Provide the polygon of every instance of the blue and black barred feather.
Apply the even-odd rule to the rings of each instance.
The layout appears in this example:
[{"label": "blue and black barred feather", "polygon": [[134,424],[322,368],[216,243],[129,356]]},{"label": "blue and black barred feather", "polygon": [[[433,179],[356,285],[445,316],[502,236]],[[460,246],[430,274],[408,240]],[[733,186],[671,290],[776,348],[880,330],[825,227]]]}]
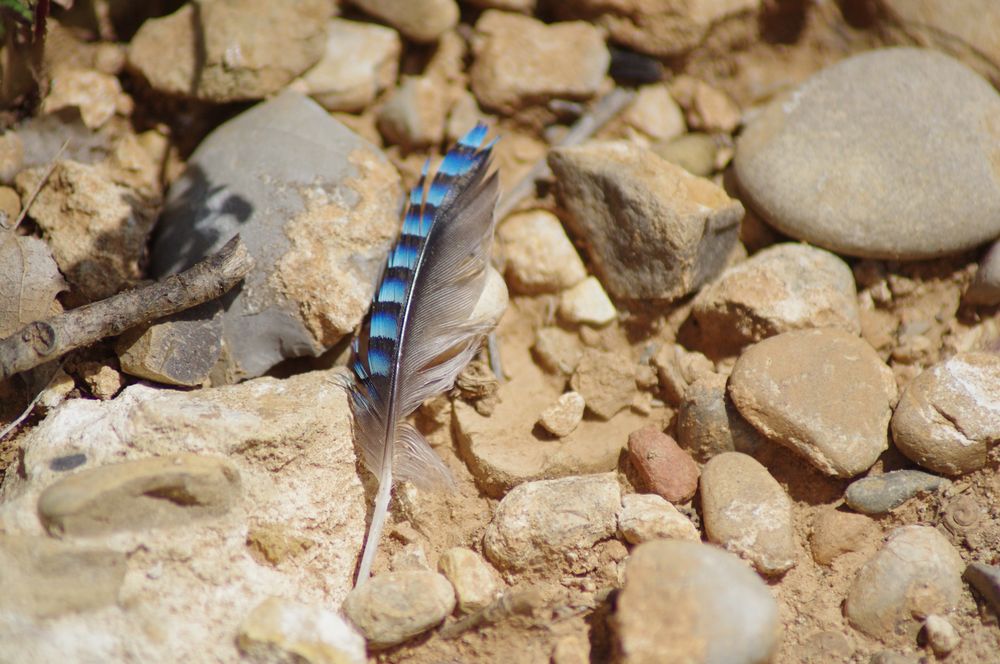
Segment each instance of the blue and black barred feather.
[{"label": "blue and black barred feather", "polygon": [[428,164],[424,166],[419,182],[410,193],[400,238],[391,250],[363,330],[354,343],[351,367],[356,377],[350,391],[356,434],[365,464],[379,479],[379,488],[357,580],[367,580],[387,512],[391,488],[395,480],[408,480],[424,488],[452,483],[447,468],[418,431],[403,420],[426,399],[450,388],[458,374],[473,357],[491,323],[470,319],[485,286],[494,226],[494,210],[499,192],[497,175],[488,173],[493,142],[483,145],[488,128],[478,124],[449,151],[431,182],[427,184]]}]

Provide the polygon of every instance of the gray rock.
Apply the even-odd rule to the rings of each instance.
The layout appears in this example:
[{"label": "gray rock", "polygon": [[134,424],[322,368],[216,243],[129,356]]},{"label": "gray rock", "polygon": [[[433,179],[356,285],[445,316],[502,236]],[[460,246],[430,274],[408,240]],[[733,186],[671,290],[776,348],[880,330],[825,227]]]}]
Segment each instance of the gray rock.
[{"label": "gray rock", "polygon": [[701,290],[693,302],[692,315],[698,325],[702,343],[718,354],[734,354],[747,345],[786,331],[811,328],[840,328],[856,335],[861,333],[856,287],[850,267],[838,257],[821,249],[798,243],[784,243],[763,250],[743,262],[726,269],[720,277]]},{"label": "gray rock", "polygon": [[625,299],[675,299],[692,292],[719,273],[736,243],[739,223],[743,215],[743,206],[710,181],[690,175],[684,170],[659,158],[652,152],[624,142],[598,143],[578,147],[554,149],[547,159],[555,175],[559,199],[569,214],[568,223],[572,232],[586,241],[597,274],[613,297]]},{"label": "gray rock", "polygon": [[367,639],[369,647],[373,649],[382,649],[398,644],[439,624],[454,610],[456,601],[453,587],[443,575],[428,571],[405,571],[378,575],[362,583],[349,593],[343,604],[343,611]]},{"label": "gray rock", "polygon": [[735,171],[748,204],[781,232],[840,253],[874,258],[923,259],[964,251],[1000,235],[1000,183],[992,155],[1000,135],[994,119],[1000,112],[1000,96],[984,79],[948,56],[928,50],[899,48],[870,51],[850,58],[821,71],[789,95],[776,100],[746,128],[736,146]]},{"label": "gray rock", "polygon": [[791,500],[780,485],[761,464],[748,455],[731,452],[713,457],[703,468],[700,483],[701,504],[705,530],[709,540],[746,559],[762,574],[782,574],[796,564],[797,550],[793,529]]},{"label": "gray rock", "polygon": [[889,472],[882,475],[867,477],[856,481],[849,485],[845,493],[845,500],[852,509],[863,514],[884,514],[899,506],[920,493],[936,491],[950,485],[949,481],[938,476],[914,470],[899,470]]},{"label": "gray rock", "polygon": [[736,362],[728,384],[730,395],[740,413],[769,440],[790,448],[826,474],[841,477],[853,477],[867,470],[888,446],[888,425],[897,388],[892,372],[866,342],[844,331],[832,329],[792,331],[768,338],[746,349]]},{"label": "gray rock", "polygon": [[976,470],[985,466],[989,449],[1000,441],[1000,356],[990,353],[971,352],[959,354],[924,371],[909,383],[900,400],[892,419],[893,441],[902,453],[921,466],[940,473],[956,475]]},{"label": "gray rock", "polygon": [[990,247],[990,248],[980,262],[975,276],[964,296],[964,300],[970,304],[990,306],[1000,304],[1000,239]]},{"label": "gray rock", "polygon": [[[257,265],[241,286],[223,298],[223,350],[212,375],[213,382],[230,382],[260,375],[285,358],[323,353],[356,327],[367,309],[385,254],[398,231],[399,177],[378,150],[345,128],[311,100],[296,93],[285,93],[230,120],[205,139],[189,160],[187,171],[172,185],[152,253],[152,271],[157,277],[177,272],[218,249],[236,233],[240,233]],[[206,320],[214,314],[212,304],[198,309]],[[186,331],[177,329],[176,335],[182,339]]]},{"label": "gray rock", "polygon": [[995,614],[1000,618],[1000,567],[987,565],[982,563],[974,562],[968,565],[963,574],[963,579],[973,586],[992,608]]},{"label": "gray rock", "polygon": [[459,8],[455,0],[352,0],[353,4],[370,14],[383,20],[398,30],[410,40],[421,43],[437,41],[443,33],[455,27],[459,18]]},{"label": "gray rock", "polygon": [[253,662],[311,664],[364,664],[367,660],[364,639],[353,626],[338,614],[321,606],[302,604],[285,599],[271,597],[256,606],[239,625],[236,641],[241,652]]},{"label": "gray rock", "polygon": [[888,643],[913,643],[922,624],[916,616],[947,612],[957,605],[963,590],[961,577],[964,566],[961,556],[942,534],[933,528],[925,526],[903,526],[890,533],[885,544],[859,571],[848,593],[845,605],[845,613],[851,625],[870,636]]},{"label": "gray rock", "polygon": [[205,383],[221,355],[223,330],[222,311],[219,306],[207,305],[183,312],[147,325],[136,327],[122,335],[116,343],[116,349],[122,371],[133,376],[173,385],[198,386]]},{"label": "gray rock", "polygon": [[629,664],[652,662],[696,662],[700,664],[762,664],[769,661],[777,648],[781,630],[777,605],[766,584],[736,556],[710,545],[683,541],[657,540],[639,545],[633,551],[626,564],[624,588],[619,596],[613,621],[623,662]]},{"label": "gray rock", "polygon": [[696,378],[686,389],[678,411],[676,428],[678,445],[690,452],[695,459],[703,463],[718,454],[735,451],[752,455],[768,443],[766,439],[745,420],[726,393],[727,377],[714,373],[705,373]]},{"label": "gray rock", "polygon": [[526,483],[515,488],[500,501],[484,536],[484,552],[493,563],[504,569],[522,570],[547,560],[571,560],[588,552],[599,541],[615,535],[618,515],[621,504],[621,493],[614,473],[572,477]]}]

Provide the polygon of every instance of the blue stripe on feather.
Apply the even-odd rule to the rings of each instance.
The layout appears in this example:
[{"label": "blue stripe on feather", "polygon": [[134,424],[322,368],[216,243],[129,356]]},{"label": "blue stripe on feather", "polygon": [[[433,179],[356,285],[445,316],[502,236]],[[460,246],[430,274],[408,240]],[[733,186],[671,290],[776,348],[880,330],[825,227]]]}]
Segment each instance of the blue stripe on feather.
[{"label": "blue stripe on feather", "polygon": [[393,275],[387,274],[379,288],[378,294],[376,298],[378,302],[392,302],[398,304],[404,303],[407,283],[403,280]]},{"label": "blue stripe on feather", "polygon": [[388,376],[391,366],[390,356],[385,351],[380,348],[369,346],[367,358],[370,371],[372,375]]},{"label": "blue stripe on feather", "polygon": [[419,247],[400,242],[394,247],[390,253],[388,263],[388,268],[403,268],[412,270],[415,266],[419,253]]},{"label": "blue stripe on feather", "polygon": [[370,337],[381,338],[391,340],[397,340],[397,323],[396,316],[388,311],[383,310],[379,310],[372,313],[370,324]]}]

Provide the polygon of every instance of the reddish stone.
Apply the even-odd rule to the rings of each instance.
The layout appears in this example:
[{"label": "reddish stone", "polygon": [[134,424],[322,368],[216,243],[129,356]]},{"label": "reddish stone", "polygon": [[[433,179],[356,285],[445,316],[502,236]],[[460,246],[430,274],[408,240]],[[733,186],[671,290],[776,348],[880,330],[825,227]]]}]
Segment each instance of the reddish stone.
[{"label": "reddish stone", "polygon": [[691,456],[676,443],[673,438],[659,430],[654,426],[647,426],[630,434],[628,441],[629,460],[636,471],[643,489],[657,494],[672,503],[684,503],[692,498],[697,488],[700,472],[698,466]]}]

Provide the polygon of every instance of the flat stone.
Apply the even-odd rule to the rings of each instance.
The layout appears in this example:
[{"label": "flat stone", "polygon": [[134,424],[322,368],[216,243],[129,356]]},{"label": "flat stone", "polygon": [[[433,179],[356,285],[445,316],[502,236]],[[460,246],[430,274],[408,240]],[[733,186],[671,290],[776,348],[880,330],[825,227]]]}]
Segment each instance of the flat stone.
[{"label": "flat stone", "polygon": [[761,573],[771,575],[782,574],[796,564],[797,548],[794,535],[791,499],[763,465],[747,455],[730,451],[714,457],[705,464],[700,478],[700,494],[705,530],[709,540],[746,559]]},{"label": "flat stone", "polygon": [[864,515],[841,511],[831,508],[824,508],[816,516],[813,522],[810,543],[812,555],[815,561],[822,565],[829,565],[833,560],[846,553],[859,551],[875,538],[879,531],[879,525],[872,519]]},{"label": "flat stone", "polygon": [[229,510],[240,497],[239,471],[223,460],[187,454],[156,457],[88,469],[61,480],[50,486],[41,494],[38,504],[39,517],[51,535],[89,536],[124,530],[159,527],[184,524],[194,519],[217,516]]},{"label": "flat stone", "polygon": [[351,0],[353,4],[371,15],[383,20],[398,30],[406,37],[412,41],[420,43],[436,42],[445,32],[454,28],[459,19],[459,8],[455,0]]},{"label": "flat stone", "polygon": [[1000,239],[990,247],[990,248],[981,260],[973,280],[965,294],[964,300],[971,304],[989,306],[1000,304]]},{"label": "flat stone", "polygon": [[695,130],[718,133],[732,133],[741,123],[741,113],[739,107],[731,97],[723,91],[701,80],[683,74],[670,81],[670,92],[684,110],[688,126]]},{"label": "flat stone", "polygon": [[627,361],[623,362],[618,354],[591,348],[586,348],[570,381],[571,387],[583,397],[588,410],[603,420],[609,420],[618,412],[631,404],[635,391],[635,366]]},{"label": "flat stone", "polygon": [[525,483],[511,490],[499,503],[484,536],[484,550],[488,558],[501,569],[523,570],[548,561],[571,561],[589,552],[596,543],[613,536],[617,529],[617,514],[621,506],[621,493],[614,473],[607,473]]},{"label": "flat stone", "polygon": [[662,497],[655,494],[629,494],[622,497],[622,509],[618,516],[618,529],[621,537],[631,544],[637,544],[656,539],[676,539],[698,542],[701,538],[699,531],[690,520]]},{"label": "flat stone", "polygon": [[699,470],[697,465],[688,453],[681,449],[673,439],[655,426],[650,425],[629,434],[628,443],[628,458],[644,488],[662,497],[672,503],[685,503],[692,498],[698,486]]},{"label": "flat stone", "polygon": [[677,415],[676,431],[678,444],[702,464],[718,454],[735,451],[752,455],[767,444],[765,438],[745,420],[726,393],[727,377],[711,372],[699,375],[685,390]]},{"label": "flat stone", "polygon": [[617,601],[613,624],[621,651],[621,661],[630,664],[657,662],[697,662],[701,664],[762,664],[769,661],[777,649],[781,631],[777,604],[766,584],[735,555],[708,544],[671,540],[657,540],[638,545],[632,552],[626,565],[624,587]]},{"label": "flat stone", "polygon": [[562,292],[559,299],[559,306],[558,311],[561,318],[570,324],[584,324],[601,327],[608,324],[617,319],[618,313],[600,282],[595,277],[591,276]]},{"label": "flat stone", "polygon": [[577,147],[553,149],[547,159],[555,175],[559,199],[569,214],[567,221],[571,232],[586,242],[597,276],[615,298],[672,300],[693,292],[720,272],[736,242],[739,222],[743,215],[743,206],[710,181],[690,175],[683,169],[659,158],[651,151],[623,142],[597,142]]},{"label": "flat stone", "polygon": [[[276,93],[318,61],[323,54],[326,40],[325,27],[333,7],[323,0],[217,0],[199,8],[187,4],[168,16],[147,19],[134,36],[128,49],[128,67],[145,78],[155,90],[167,94],[193,97],[210,102],[228,102],[260,99]],[[162,57],[169,52],[174,57]]]},{"label": "flat stone", "polygon": [[485,608],[495,600],[499,592],[497,582],[491,569],[481,556],[472,550],[460,547],[453,547],[442,554],[438,563],[439,570],[453,585],[457,599],[459,611],[465,613],[474,612]]},{"label": "flat stone", "polygon": [[558,437],[564,437],[573,432],[582,420],[585,407],[585,400],[578,392],[569,392],[561,395],[557,401],[543,411],[539,417],[538,423],[548,431]]},{"label": "flat stone", "polygon": [[148,325],[138,326],[120,336],[115,346],[122,370],[130,375],[171,385],[198,386],[208,382],[212,370],[220,360],[222,353],[223,322],[221,306],[204,306],[186,311]]},{"label": "flat stone", "polygon": [[904,526],[891,531],[881,550],[860,569],[848,593],[845,605],[845,614],[851,625],[868,635],[888,643],[913,643],[921,626],[918,616],[948,612],[956,606],[962,595],[962,573],[965,565],[960,555],[941,533],[929,526]]},{"label": "flat stone", "polygon": [[1000,358],[995,353],[969,352],[956,355],[927,369],[910,382],[900,399],[892,420],[893,442],[902,453],[924,468],[949,475],[957,475],[977,470],[985,466],[989,449],[1000,441]]},{"label": "flat stone", "polygon": [[470,70],[471,89],[484,108],[510,114],[525,106],[544,103],[554,98],[584,100],[596,94],[605,77],[610,61],[610,54],[599,29],[585,22],[578,21],[547,24],[527,16],[487,9],[475,24],[476,38],[473,43],[474,60]]},{"label": "flat stone", "polygon": [[498,228],[497,235],[503,254],[505,266],[505,275],[513,291],[517,293],[532,294],[562,291],[583,281],[587,275],[584,265],[565,232],[559,219],[553,213],[543,210],[535,210],[509,216]]},{"label": "flat stone", "polygon": [[382,649],[398,644],[439,624],[454,610],[456,602],[453,587],[443,575],[428,571],[405,571],[378,575],[365,581],[349,593],[343,604],[343,611],[364,635],[370,649]]},{"label": "flat stone", "polygon": [[572,375],[582,356],[583,350],[582,344],[577,334],[558,327],[549,326],[538,329],[532,349],[532,354],[542,368],[551,373],[562,374],[566,376]]},{"label": "flat stone", "polygon": [[914,470],[898,470],[879,475],[862,478],[849,485],[845,493],[846,504],[856,511],[865,514],[885,514],[921,493],[938,491],[950,485],[949,481],[939,476]]},{"label": "flat stone", "polygon": [[867,470],[888,446],[888,423],[892,412],[890,407],[896,396],[896,384],[892,372],[866,342],[847,332],[832,329],[792,331],[768,338],[748,348],[738,359],[729,380],[729,393],[740,413],[769,440],[788,447],[826,474],[839,477],[853,477]]},{"label": "flat stone", "polygon": [[257,605],[247,616],[239,626],[236,641],[241,652],[252,661],[265,663],[292,662],[306,664],[363,664],[367,661],[364,639],[353,626],[336,613],[317,605],[307,605],[280,598],[272,597]]},{"label": "flat stone", "polygon": [[779,333],[798,329],[819,328],[837,328],[858,335],[861,330],[855,283],[850,267],[837,256],[821,249],[798,243],[783,243],[763,250],[743,262],[726,269],[719,278],[708,285],[695,297],[691,315],[697,323],[702,344],[720,354],[735,354],[743,347]]},{"label": "flat stone", "polygon": [[789,235],[839,253],[872,258],[915,260],[958,253],[1000,236],[1000,178],[997,167],[1000,126],[994,119],[1000,114],[1000,94],[974,72],[952,58],[930,50],[895,48],[870,51],[848,58],[819,72],[790,94],[777,99],[742,132],[735,153],[735,172],[747,203],[777,229]]}]

